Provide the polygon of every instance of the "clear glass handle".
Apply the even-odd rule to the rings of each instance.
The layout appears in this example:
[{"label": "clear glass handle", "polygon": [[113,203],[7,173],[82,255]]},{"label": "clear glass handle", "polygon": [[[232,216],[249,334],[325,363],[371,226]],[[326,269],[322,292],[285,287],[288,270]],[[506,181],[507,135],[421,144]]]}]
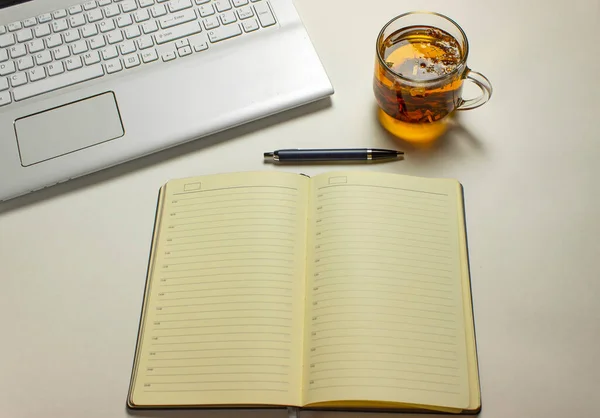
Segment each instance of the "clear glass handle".
[{"label": "clear glass handle", "polygon": [[463,100],[461,98],[461,103],[455,110],[467,110],[474,109],[481,106],[487,102],[491,98],[493,91],[492,86],[490,82],[485,76],[478,72],[469,70],[465,78],[470,81],[477,85],[481,90],[482,94],[476,98]]}]

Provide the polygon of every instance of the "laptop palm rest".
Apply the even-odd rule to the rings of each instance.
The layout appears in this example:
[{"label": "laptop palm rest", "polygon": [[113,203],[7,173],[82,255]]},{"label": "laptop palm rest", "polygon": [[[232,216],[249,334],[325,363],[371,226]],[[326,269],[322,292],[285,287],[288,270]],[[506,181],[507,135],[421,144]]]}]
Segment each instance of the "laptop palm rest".
[{"label": "laptop palm rest", "polygon": [[17,119],[14,124],[22,166],[29,166],[106,142],[124,136],[124,131],[114,92],[107,92]]}]

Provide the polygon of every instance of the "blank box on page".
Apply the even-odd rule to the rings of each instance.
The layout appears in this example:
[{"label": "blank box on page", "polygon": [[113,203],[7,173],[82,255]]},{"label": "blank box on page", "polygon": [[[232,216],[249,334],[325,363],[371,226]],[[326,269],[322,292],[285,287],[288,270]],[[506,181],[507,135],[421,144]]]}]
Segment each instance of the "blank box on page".
[{"label": "blank box on page", "polygon": [[185,184],[184,189],[184,191],[196,191],[201,189],[201,183],[199,182],[195,182],[197,183],[193,183]]}]

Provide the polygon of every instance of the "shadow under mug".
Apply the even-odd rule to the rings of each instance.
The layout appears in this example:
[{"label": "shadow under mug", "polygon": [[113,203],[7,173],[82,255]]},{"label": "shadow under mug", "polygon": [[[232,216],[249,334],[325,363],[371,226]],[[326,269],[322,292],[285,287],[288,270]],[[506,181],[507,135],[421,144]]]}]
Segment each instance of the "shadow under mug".
[{"label": "shadow under mug", "polygon": [[[410,12],[395,17],[383,27],[377,39],[377,54],[374,79],[374,91],[379,108],[378,117],[384,128],[397,137],[413,143],[427,143],[436,139],[445,132],[453,112],[474,109],[484,104],[490,99],[493,90],[490,81],[482,74],[469,69],[466,63],[469,51],[469,45],[466,35],[460,26],[448,17],[434,12]],[[437,33],[451,36],[457,43],[460,56],[451,70],[439,75],[435,74],[424,79],[395,71],[387,55],[394,46],[393,39],[402,33],[407,33],[413,30],[430,30],[433,34]],[[481,89],[481,93],[478,97],[470,99],[462,99],[463,80],[469,80]]]}]

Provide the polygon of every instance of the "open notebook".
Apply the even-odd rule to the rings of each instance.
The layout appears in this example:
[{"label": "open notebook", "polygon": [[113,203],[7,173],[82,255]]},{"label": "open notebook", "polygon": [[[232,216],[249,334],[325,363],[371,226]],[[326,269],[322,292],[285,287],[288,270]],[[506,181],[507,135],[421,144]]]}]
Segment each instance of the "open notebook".
[{"label": "open notebook", "polygon": [[427,410],[446,412],[476,412],[481,408],[461,186],[456,180],[428,179],[370,172],[334,172],[313,177],[277,172],[258,172],[215,175],[172,181],[161,188],[128,404],[131,408],[300,406],[305,408]]}]

